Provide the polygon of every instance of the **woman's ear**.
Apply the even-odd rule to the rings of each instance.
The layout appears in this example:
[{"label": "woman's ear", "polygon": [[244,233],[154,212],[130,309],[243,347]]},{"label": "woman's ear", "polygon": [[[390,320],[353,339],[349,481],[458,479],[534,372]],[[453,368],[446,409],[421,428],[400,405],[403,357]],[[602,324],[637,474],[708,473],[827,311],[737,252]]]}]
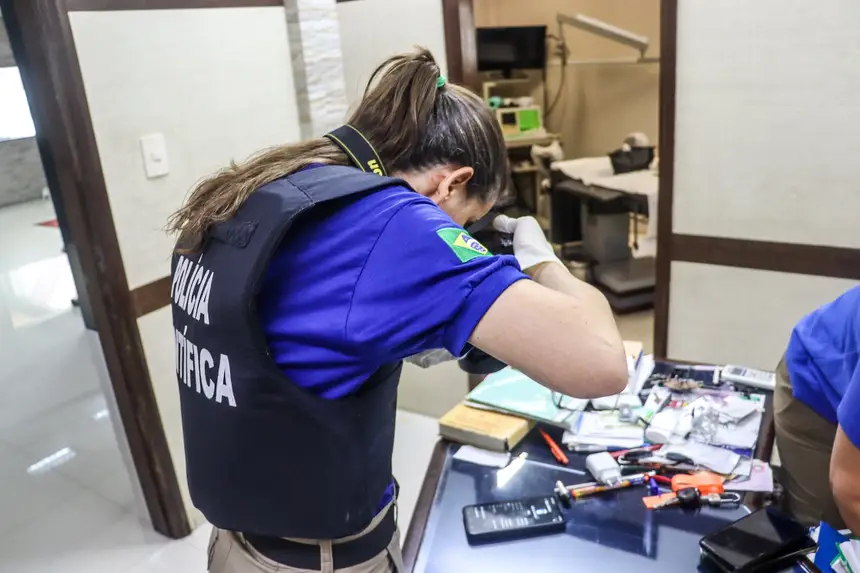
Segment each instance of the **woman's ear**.
[{"label": "woman's ear", "polygon": [[438,198],[437,205],[445,201],[455,194],[459,192],[465,193],[466,186],[468,182],[474,174],[474,169],[471,167],[461,167],[448,172],[439,182],[435,194]]}]

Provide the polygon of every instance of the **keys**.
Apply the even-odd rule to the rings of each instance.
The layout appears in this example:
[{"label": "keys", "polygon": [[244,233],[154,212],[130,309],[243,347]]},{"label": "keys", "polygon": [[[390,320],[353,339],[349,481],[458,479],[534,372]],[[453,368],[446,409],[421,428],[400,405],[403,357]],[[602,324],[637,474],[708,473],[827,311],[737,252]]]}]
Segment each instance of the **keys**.
[{"label": "keys", "polygon": [[695,488],[685,488],[678,491],[675,497],[666,500],[653,507],[653,509],[661,509],[670,507],[679,506],[686,508],[695,508],[705,505],[713,507],[735,507],[739,506],[742,500],[742,496],[736,492],[716,493],[703,495]]},{"label": "keys", "polygon": [[661,509],[678,505],[685,508],[694,507],[698,507],[700,503],[700,496],[699,491],[695,488],[685,488],[676,492],[676,497],[667,500],[655,506],[654,509]]},{"label": "keys", "polygon": [[741,495],[735,492],[725,492],[727,493],[719,494],[715,493],[700,497],[702,501],[713,507],[735,507],[739,506],[742,500]]}]

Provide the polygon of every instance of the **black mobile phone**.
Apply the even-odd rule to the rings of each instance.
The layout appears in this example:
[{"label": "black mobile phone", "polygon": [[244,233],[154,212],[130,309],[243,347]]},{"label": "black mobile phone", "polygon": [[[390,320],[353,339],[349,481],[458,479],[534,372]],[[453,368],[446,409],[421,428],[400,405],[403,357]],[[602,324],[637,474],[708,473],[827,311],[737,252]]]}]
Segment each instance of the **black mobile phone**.
[{"label": "black mobile phone", "polygon": [[768,569],[777,561],[784,564],[792,559],[796,559],[814,549],[817,545],[809,538],[807,528],[787,515],[772,507],[768,507],[753,513],[702,539],[699,545],[712,564],[720,567],[722,571],[743,573]]},{"label": "black mobile phone", "polygon": [[463,508],[463,518],[467,536],[470,543],[479,543],[532,536],[565,531],[565,520],[556,496],[547,496],[502,502],[471,505]]}]

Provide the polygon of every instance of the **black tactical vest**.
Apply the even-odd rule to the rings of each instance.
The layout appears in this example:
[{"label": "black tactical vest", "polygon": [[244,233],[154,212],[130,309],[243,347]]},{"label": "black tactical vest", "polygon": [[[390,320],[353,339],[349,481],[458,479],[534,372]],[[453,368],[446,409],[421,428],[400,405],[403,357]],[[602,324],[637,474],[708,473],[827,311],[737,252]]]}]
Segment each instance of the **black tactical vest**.
[{"label": "black tactical vest", "polygon": [[393,449],[396,395],[401,363],[383,366],[354,395],[330,401],[305,390],[288,380],[272,360],[257,316],[256,299],[273,253],[285,239],[295,218],[323,202],[407,183],[338,165],[307,169],[271,183],[251,194],[234,218],[214,228],[201,254],[174,256],[172,302],[188,481],[192,500],[212,524],[223,529],[266,536],[329,539],[355,534],[371,521],[388,486],[392,483],[391,455]]}]

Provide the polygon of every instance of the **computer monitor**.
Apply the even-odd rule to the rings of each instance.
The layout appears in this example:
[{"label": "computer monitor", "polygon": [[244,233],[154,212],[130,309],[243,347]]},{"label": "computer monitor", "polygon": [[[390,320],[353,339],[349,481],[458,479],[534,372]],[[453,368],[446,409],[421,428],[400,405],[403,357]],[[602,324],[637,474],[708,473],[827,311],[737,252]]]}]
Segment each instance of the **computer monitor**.
[{"label": "computer monitor", "polygon": [[508,77],[514,69],[543,69],[546,61],[546,26],[531,26],[527,27],[504,27],[478,28],[476,32],[478,71],[501,71]]}]

